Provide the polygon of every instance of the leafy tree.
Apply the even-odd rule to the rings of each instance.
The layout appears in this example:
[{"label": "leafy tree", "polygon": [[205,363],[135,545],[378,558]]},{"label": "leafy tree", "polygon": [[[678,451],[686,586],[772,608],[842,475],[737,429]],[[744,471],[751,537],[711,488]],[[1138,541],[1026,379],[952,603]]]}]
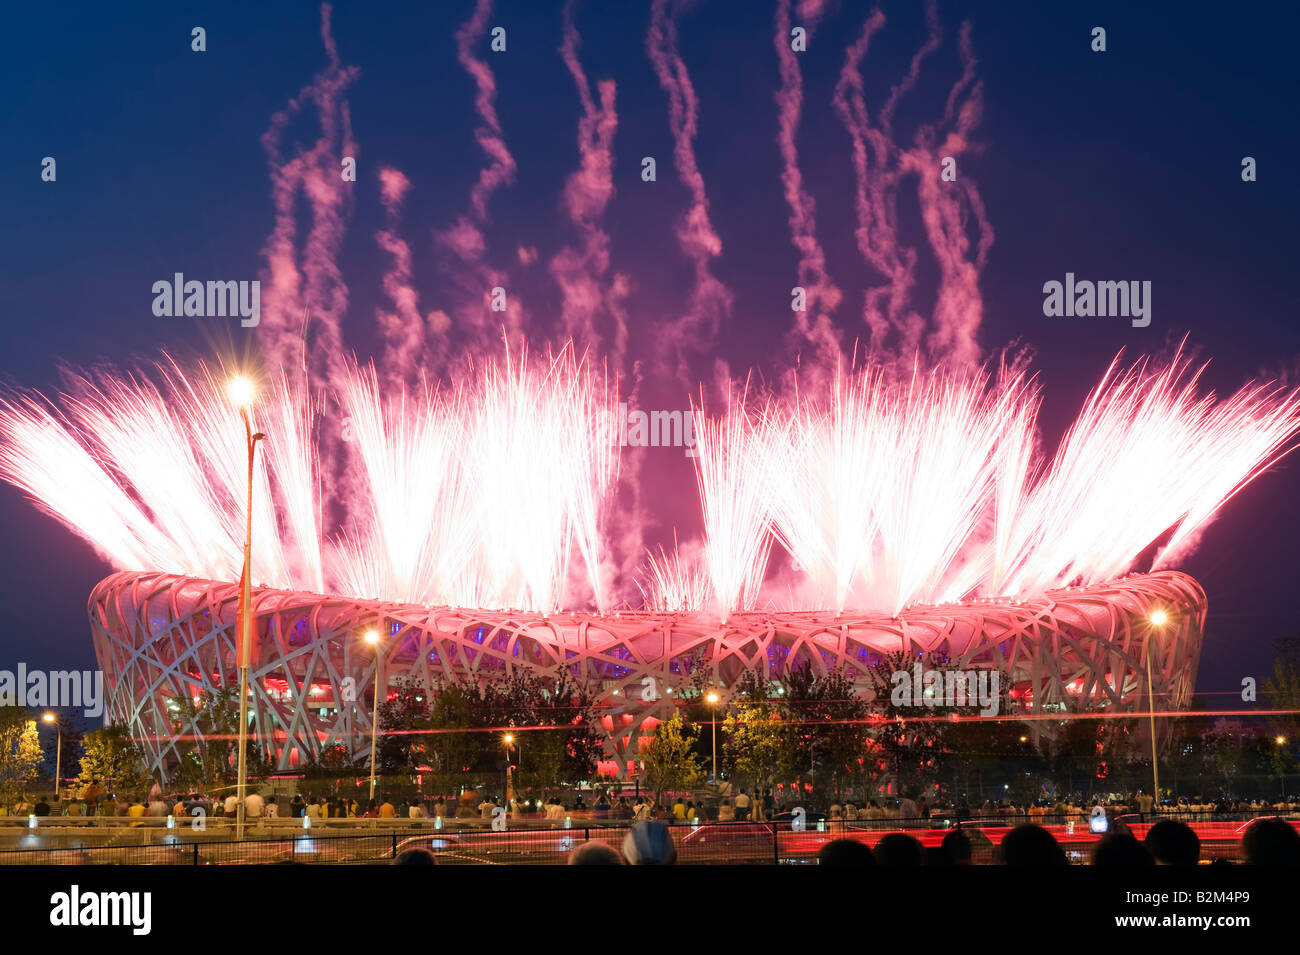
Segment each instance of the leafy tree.
[{"label": "leafy tree", "polygon": [[[239,700],[238,687],[228,687],[215,691],[203,690],[197,700],[187,695],[178,696],[169,701],[174,733],[189,737],[190,749],[183,754],[175,772],[176,782],[186,789],[217,789],[236,782],[238,773]],[[256,741],[250,738],[246,745],[246,770],[249,779],[264,778],[274,769]]]},{"label": "leafy tree", "polygon": [[660,722],[651,741],[643,745],[640,753],[647,785],[653,791],[655,804],[661,804],[664,791],[669,790],[690,790],[706,775],[699,758],[694,751],[697,735],[691,726],[683,721],[680,713],[674,713],[671,719]]},{"label": "leafy tree", "polygon": [[37,777],[43,757],[36,721],[24,707],[0,706],[0,799],[6,807],[12,808],[24,793],[28,784]]},{"label": "leafy tree", "polygon": [[381,733],[377,748],[378,771],[383,774],[414,774],[425,761],[425,737],[417,731],[429,729],[431,705],[428,692],[420,680],[400,680],[395,684],[396,693],[378,706],[378,714]]},{"label": "leafy tree", "polygon": [[815,786],[820,782],[834,792],[847,791],[874,777],[875,762],[867,760],[866,755],[871,745],[866,723],[870,704],[858,694],[852,680],[839,670],[822,675],[815,674],[809,662],[788,671],[782,680],[782,699],[791,727],[791,738],[799,754],[807,753],[809,782]]},{"label": "leafy tree", "polygon": [[84,753],[81,759],[78,785],[83,789],[98,779],[106,791],[143,796],[152,782],[146,769],[144,753],[131,735],[126,724],[111,724],[105,727],[87,732],[84,738]]},{"label": "leafy tree", "polygon": [[433,771],[434,781],[440,789],[452,790],[462,775],[475,769],[479,760],[480,745],[476,734],[469,732],[475,721],[475,705],[478,699],[477,689],[455,681],[436,683],[431,692],[433,700],[429,718],[429,727],[433,730],[425,744],[425,755]]},{"label": "leafy tree", "polygon": [[778,776],[790,775],[796,770],[799,741],[796,732],[798,728],[783,718],[782,706],[773,695],[770,682],[757,670],[747,670],[733,686],[731,709],[721,726],[725,739],[725,750],[736,772],[752,779],[761,788],[769,788]]}]

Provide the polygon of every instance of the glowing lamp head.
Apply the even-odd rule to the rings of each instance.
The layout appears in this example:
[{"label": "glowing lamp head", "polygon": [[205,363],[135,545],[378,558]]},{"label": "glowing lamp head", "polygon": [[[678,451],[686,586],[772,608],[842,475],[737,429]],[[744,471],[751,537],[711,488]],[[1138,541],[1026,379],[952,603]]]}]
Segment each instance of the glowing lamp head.
[{"label": "glowing lamp head", "polygon": [[42,719],[47,723],[54,723],[56,718],[54,714],[48,712],[43,715]]},{"label": "glowing lamp head", "polygon": [[506,745],[512,745],[514,741],[514,738],[512,734],[504,734],[503,740]]},{"label": "glowing lamp head", "polygon": [[712,705],[717,703],[719,700],[719,696],[715,691],[710,691],[706,697],[707,702]]},{"label": "glowing lamp head", "polygon": [[371,646],[377,646],[380,641],[380,636],[378,632],[372,629],[366,632],[364,636],[364,641]]},{"label": "glowing lamp head", "polygon": [[1275,741],[1278,746],[1284,746],[1287,742],[1287,737],[1280,735],[1276,737]]},{"label": "glowing lamp head", "polygon": [[253,402],[254,392],[253,384],[250,379],[244,376],[237,376],[230,379],[227,386],[228,396],[233,404],[240,408],[249,408]]},{"label": "glowing lamp head", "polygon": [[1166,611],[1162,609],[1156,609],[1149,614],[1149,619],[1152,624],[1156,626],[1164,626],[1168,621],[1168,615]]}]

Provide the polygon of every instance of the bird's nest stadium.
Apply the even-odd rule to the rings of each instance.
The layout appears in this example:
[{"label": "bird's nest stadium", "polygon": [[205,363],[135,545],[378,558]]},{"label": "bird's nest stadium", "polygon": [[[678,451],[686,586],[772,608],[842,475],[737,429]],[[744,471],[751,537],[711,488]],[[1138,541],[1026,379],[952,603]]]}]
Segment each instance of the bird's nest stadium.
[{"label": "bird's nest stadium", "polygon": [[[995,669],[1037,713],[1098,711],[1145,714],[1155,698],[1163,709],[1185,705],[1194,687],[1207,604],[1202,586],[1182,572],[1163,571],[1092,586],[1054,590],[1022,603],[1002,598],[903,609],[897,616],[814,612],[732,614],[727,617],[649,612],[543,614],[430,607],[270,589],[254,589],[256,661],[250,673],[254,738],[281,771],[292,771],[341,741],[355,756],[368,753],[376,673],[388,687],[402,678],[420,679],[427,687],[438,677],[490,679],[520,668],[551,674],[561,665],[594,688],[607,738],[603,771],[633,774],[640,740],[680,702],[692,667],[703,661],[711,679],[725,687],[751,667],[774,677],[805,663],[821,673],[840,668],[866,694],[872,693],[871,667],[893,653],[938,654],[958,667]],[[108,719],[128,724],[159,775],[174,767],[198,727],[178,725],[168,702],[238,685],[235,629],[240,585],[155,572],[118,572],[100,582],[90,596],[89,613],[96,653],[109,689]],[[379,658],[356,637],[369,628],[385,634]]]}]

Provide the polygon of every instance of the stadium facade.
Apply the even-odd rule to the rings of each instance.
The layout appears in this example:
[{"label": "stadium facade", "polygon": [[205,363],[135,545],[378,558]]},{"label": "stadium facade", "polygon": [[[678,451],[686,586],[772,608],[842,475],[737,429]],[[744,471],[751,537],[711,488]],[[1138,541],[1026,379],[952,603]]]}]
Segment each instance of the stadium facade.
[{"label": "stadium facade", "polygon": [[[873,691],[869,668],[895,652],[936,654],[965,669],[995,669],[1037,713],[1097,710],[1146,714],[1149,704],[1148,671],[1157,709],[1174,709],[1187,703],[1193,690],[1206,612],[1206,594],[1194,579],[1180,572],[1165,571],[1052,592],[1021,602],[1001,598],[907,608],[896,617],[845,612],[737,613],[723,620],[705,615],[646,612],[541,614],[428,607],[269,589],[254,590],[256,658],[251,673],[253,734],[281,770],[290,771],[340,741],[358,756],[368,754],[376,672],[387,688],[401,678],[419,678],[427,687],[437,676],[489,680],[519,667],[549,674],[562,665],[594,688],[607,738],[604,771],[633,774],[640,739],[679,704],[698,659],[724,688],[753,666],[774,678],[805,661],[820,673],[840,667],[866,695]],[[159,775],[170,772],[199,730],[169,708],[176,699],[238,685],[235,634],[239,585],[155,572],[118,572],[100,582],[90,596],[89,613],[95,649],[109,691],[108,720],[128,724]],[[379,660],[360,635],[373,628],[383,634]]]}]

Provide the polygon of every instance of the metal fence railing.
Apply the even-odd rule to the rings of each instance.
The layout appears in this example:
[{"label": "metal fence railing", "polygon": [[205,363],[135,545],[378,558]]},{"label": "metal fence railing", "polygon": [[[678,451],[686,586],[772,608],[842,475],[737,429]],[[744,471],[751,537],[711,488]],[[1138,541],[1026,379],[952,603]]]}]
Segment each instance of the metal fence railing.
[{"label": "metal fence railing", "polygon": [[[416,847],[432,850],[440,864],[563,864],[574,847],[591,840],[621,849],[630,824],[623,822],[602,825],[574,825],[570,828],[525,826],[496,831],[483,827],[406,827],[374,832],[306,830],[260,831],[239,842],[224,827],[203,833],[188,830],[122,829],[98,833],[107,839],[101,844],[90,844],[87,830],[46,828],[19,837],[15,848],[0,849],[0,865],[90,865],[113,864],[180,865],[301,863],[316,864],[372,864],[389,862],[405,849]],[[798,831],[788,821],[721,823],[670,826],[680,864],[764,865],[814,863],[821,848],[832,839],[851,838],[874,848],[889,833],[905,833],[918,841],[931,858],[953,827],[950,820],[816,820]],[[1238,859],[1241,836],[1252,817],[1230,819],[1216,818],[1191,823],[1201,837],[1201,859]],[[1087,862],[1100,836],[1089,829],[1086,818],[1076,816],[1035,819],[1051,832],[1073,862]],[[960,825],[970,839],[974,864],[996,864],[1001,838],[1024,818],[965,819]],[[1118,819],[1140,840],[1158,818],[1141,819],[1135,816]]]}]

